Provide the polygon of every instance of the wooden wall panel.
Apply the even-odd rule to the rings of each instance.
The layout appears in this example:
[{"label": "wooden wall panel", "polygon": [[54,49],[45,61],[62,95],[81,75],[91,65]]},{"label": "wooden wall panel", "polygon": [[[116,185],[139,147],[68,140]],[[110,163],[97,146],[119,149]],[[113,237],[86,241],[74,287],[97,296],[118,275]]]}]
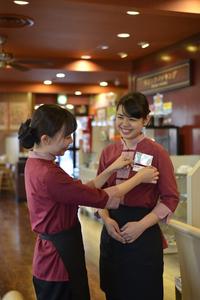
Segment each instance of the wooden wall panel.
[{"label": "wooden wall panel", "polygon": [[[200,127],[200,49],[198,45],[198,50],[194,53],[188,52],[185,47],[189,44],[195,45],[199,43],[200,35],[198,35],[186,41],[182,42],[162,51],[134,62],[133,63],[133,69],[132,73],[134,78],[145,73],[152,72],[160,68],[176,64],[184,60],[191,59],[191,78],[192,82],[191,86],[167,92],[162,92],[165,102],[169,101],[173,102],[172,124],[180,127],[181,139],[182,143],[181,148],[181,154],[193,154],[193,149],[195,148],[196,154],[200,154],[199,148],[193,147],[192,134],[191,128],[196,127]],[[160,58],[163,53],[170,55],[172,60],[169,62],[163,62]],[[149,103],[153,103],[153,96],[148,96]],[[135,88],[134,81],[132,85],[134,90]],[[193,142],[196,143],[196,140]]]}]

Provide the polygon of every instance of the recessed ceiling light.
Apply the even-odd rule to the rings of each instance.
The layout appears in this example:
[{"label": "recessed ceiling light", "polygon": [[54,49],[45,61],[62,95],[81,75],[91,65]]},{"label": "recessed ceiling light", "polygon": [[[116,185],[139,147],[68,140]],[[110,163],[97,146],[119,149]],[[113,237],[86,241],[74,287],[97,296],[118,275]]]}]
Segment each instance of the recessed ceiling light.
[{"label": "recessed ceiling light", "polygon": [[119,52],[118,54],[121,58],[125,58],[129,55],[127,53],[123,52]]},{"label": "recessed ceiling light", "polygon": [[30,3],[27,1],[12,1],[16,4],[21,5],[26,5]]},{"label": "recessed ceiling light", "polygon": [[75,93],[74,94],[78,96],[78,95],[82,95],[82,92],[80,91],[75,91]]},{"label": "recessed ceiling light", "polygon": [[104,87],[108,86],[108,82],[104,81],[103,81],[98,84],[103,87]]},{"label": "recessed ceiling light", "polygon": [[130,37],[130,34],[128,33],[120,33],[116,35],[120,38],[126,38]]},{"label": "recessed ceiling light", "polygon": [[64,78],[66,75],[63,73],[57,73],[56,76],[58,78]]},{"label": "recessed ceiling light", "polygon": [[138,15],[141,13],[138,11],[127,11],[126,13],[129,15],[135,15],[133,16]]},{"label": "recessed ceiling light", "polygon": [[186,48],[187,51],[194,53],[198,51],[198,47],[195,45],[188,45]]},{"label": "recessed ceiling light", "polygon": [[162,60],[167,62],[171,60],[173,58],[169,55],[162,55],[161,57],[161,61]]},{"label": "recessed ceiling light", "polygon": [[146,48],[150,46],[150,43],[142,41],[143,42],[139,42],[138,44],[141,48],[145,49],[143,48]]},{"label": "recessed ceiling light", "polygon": [[50,80],[45,80],[43,83],[46,85],[51,85],[52,83],[52,81]]},{"label": "recessed ceiling light", "polygon": [[143,49],[149,47],[150,44],[149,43],[145,43],[142,45],[141,46]]},{"label": "recessed ceiling light", "polygon": [[91,56],[89,55],[82,55],[81,58],[84,59],[91,59]]},{"label": "recessed ceiling light", "polygon": [[99,47],[103,50],[106,50],[110,47],[107,45],[102,45]]}]

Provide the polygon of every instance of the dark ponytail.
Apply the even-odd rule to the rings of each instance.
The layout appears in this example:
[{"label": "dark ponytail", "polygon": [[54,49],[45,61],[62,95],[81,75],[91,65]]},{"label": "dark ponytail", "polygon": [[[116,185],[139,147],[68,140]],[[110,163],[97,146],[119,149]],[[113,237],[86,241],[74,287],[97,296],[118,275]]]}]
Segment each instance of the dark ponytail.
[{"label": "dark ponytail", "polygon": [[31,119],[27,119],[26,122],[22,123],[19,129],[18,133],[18,137],[21,146],[27,149],[31,149],[38,140],[35,133],[35,129],[34,129],[30,126],[31,122]]},{"label": "dark ponytail", "polygon": [[41,135],[47,135],[52,138],[57,132],[63,128],[63,136],[67,136],[71,134],[75,131],[77,127],[77,123],[75,117],[68,110],[61,107],[55,104],[44,104],[39,107],[33,114],[32,119],[28,119],[25,123],[22,123],[19,129],[18,134],[19,141],[21,146],[27,149],[33,148],[34,144],[39,144],[41,139]]}]

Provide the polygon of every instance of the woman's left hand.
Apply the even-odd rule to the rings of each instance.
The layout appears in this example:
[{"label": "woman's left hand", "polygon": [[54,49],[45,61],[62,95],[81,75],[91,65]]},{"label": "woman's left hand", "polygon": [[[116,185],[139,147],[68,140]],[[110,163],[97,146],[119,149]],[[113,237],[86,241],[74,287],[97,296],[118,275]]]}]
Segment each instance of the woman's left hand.
[{"label": "woman's left hand", "polygon": [[143,233],[144,229],[140,222],[128,222],[120,229],[121,231],[121,236],[125,239],[126,243],[131,243],[133,242]]}]

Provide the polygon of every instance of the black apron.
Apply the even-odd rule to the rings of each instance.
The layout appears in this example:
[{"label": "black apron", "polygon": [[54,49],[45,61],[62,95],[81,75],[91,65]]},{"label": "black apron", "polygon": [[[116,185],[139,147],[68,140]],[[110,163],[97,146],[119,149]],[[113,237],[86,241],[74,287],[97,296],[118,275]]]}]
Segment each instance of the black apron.
[{"label": "black apron", "polygon": [[72,296],[72,300],[90,300],[90,296],[88,282],[87,272],[85,262],[84,246],[83,245],[80,222],[77,225],[70,229],[54,234],[40,234],[40,238],[45,240],[49,240],[53,243],[59,254],[69,274],[69,280],[71,291]]},{"label": "black apron", "polygon": [[[161,232],[159,226],[156,224],[145,231],[140,237],[130,244],[123,244],[117,241],[108,235],[106,228],[104,226],[101,234],[100,255],[100,284],[101,288],[109,297],[121,300],[163,300],[163,253]],[[131,207],[120,205],[119,209],[109,211],[111,218],[115,219],[119,225],[120,228],[128,222],[134,221],[138,221],[150,212],[150,210],[145,208]]]}]

